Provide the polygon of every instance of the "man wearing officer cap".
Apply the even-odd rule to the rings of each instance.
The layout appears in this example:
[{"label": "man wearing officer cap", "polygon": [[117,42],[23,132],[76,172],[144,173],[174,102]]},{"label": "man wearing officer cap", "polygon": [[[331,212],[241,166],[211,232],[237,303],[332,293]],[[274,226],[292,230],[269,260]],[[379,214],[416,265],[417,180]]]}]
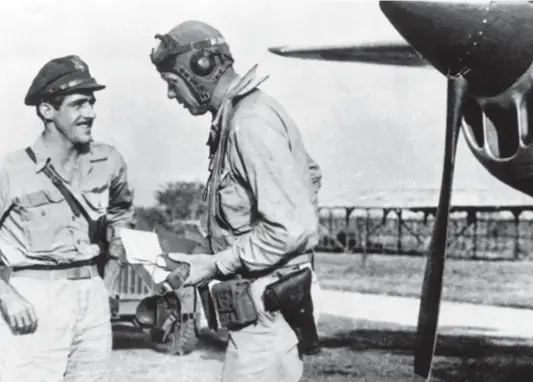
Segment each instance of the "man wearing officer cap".
[{"label": "man wearing officer cap", "polygon": [[[231,327],[222,376],[223,382],[268,381],[294,382],[301,378],[303,370],[302,358],[298,350],[296,335],[280,312],[267,312],[263,305],[262,296],[266,286],[278,280],[279,275],[294,270],[312,267],[312,250],[318,242],[317,194],[320,187],[320,169],[306,152],[299,130],[282,107],[258,88],[265,79],[256,76],[256,65],[242,77],[233,68],[233,57],[224,38],[218,30],[200,21],[186,21],[176,26],[168,34],[156,35],[159,44],[152,50],[151,59],[168,87],[167,97],[175,100],[193,115],[203,115],[209,111],[213,117],[208,143],[210,150],[210,173],[206,196],[209,201],[208,232],[205,254],[191,255],[173,253],[168,255],[175,260],[191,263],[190,274],[184,285],[201,285],[212,279],[233,278],[250,281],[247,291],[251,297],[257,319],[245,325]],[[319,292],[318,282],[313,272],[313,295]]]},{"label": "man wearing officer cap", "polygon": [[[127,181],[127,169],[123,158],[114,147],[93,141],[92,130],[95,117],[94,104],[96,100],[94,93],[105,88],[92,77],[86,63],[77,56],[72,55],[54,59],[45,64],[32,82],[24,101],[26,105],[34,107],[44,126],[43,132],[30,147],[7,154],[0,165],[0,259],[5,268],[0,283],[0,345],[0,378],[1,382],[36,381],[107,381],[109,377],[109,361],[112,343],[109,298],[124,260],[123,246],[115,233],[119,227],[130,227],[133,217],[133,193]],[[97,266],[104,262],[104,281]]]}]

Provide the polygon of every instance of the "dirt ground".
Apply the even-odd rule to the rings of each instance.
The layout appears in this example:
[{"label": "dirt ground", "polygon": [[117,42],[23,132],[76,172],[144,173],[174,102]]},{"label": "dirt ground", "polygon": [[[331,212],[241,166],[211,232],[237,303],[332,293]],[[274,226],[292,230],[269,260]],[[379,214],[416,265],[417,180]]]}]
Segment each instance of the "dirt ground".
[{"label": "dirt ground", "polygon": [[[328,382],[411,382],[418,381],[412,374],[414,334],[412,329],[396,325],[341,318],[324,314],[319,329],[323,351],[316,356],[306,357],[303,382],[319,381]],[[434,364],[432,382],[524,382],[533,380],[533,341],[483,337],[450,335],[444,331],[440,337]],[[152,351],[147,336],[131,327],[115,326],[115,342],[113,355],[114,371],[113,382],[128,382],[155,381],[161,382],[218,381],[224,354],[225,343],[204,334],[196,350],[187,356],[169,356]]]},{"label": "dirt ground", "polygon": [[[415,340],[413,325],[403,326],[380,321],[392,321],[374,317],[372,321],[324,314],[320,321],[319,329],[323,350],[319,354],[305,359],[303,382],[319,381],[330,382],[420,382],[413,375],[413,351]],[[533,341],[472,335],[446,328],[441,328],[433,369],[432,382],[533,382]],[[114,372],[113,381],[120,382],[156,381],[161,382],[218,381],[224,356],[225,343],[205,334],[194,352],[185,356],[171,356],[154,352],[146,335],[139,331],[123,325],[115,325],[113,351]],[[361,258],[356,255],[338,254],[319,254],[316,259],[316,267],[322,286],[328,289],[377,294],[382,296],[391,295],[419,297],[425,259],[400,256],[369,255],[365,267],[361,267]],[[447,262],[444,286],[444,298],[448,300],[531,308],[532,279],[528,270],[533,269],[533,262],[480,262],[455,260]]]},{"label": "dirt ground", "polygon": [[[324,314],[320,321],[319,329],[323,350],[319,354],[305,359],[303,382],[319,381],[328,382],[420,382],[413,375],[413,351],[415,340],[414,327],[382,322],[387,320],[374,317],[373,321]],[[533,339],[523,340],[467,334],[468,330],[455,330],[446,327],[438,329],[440,334],[434,363],[432,382],[533,382]],[[113,358],[115,382],[131,382],[154,381],[161,382],[218,381],[224,356],[225,343],[204,334],[195,351],[187,356],[170,356],[153,351],[147,336],[131,327],[115,325]],[[323,288],[377,294],[384,298],[388,295],[419,297],[424,258],[370,255],[365,266],[361,268],[361,258],[355,255],[337,254],[318,254],[316,266]],[[530,276],[533,262],[479,262],[454,260],[447,263],[444,292],[444,298],[449,300],[531,308],[533,280]],[[467,322],[477,317],[465,317]]]}]

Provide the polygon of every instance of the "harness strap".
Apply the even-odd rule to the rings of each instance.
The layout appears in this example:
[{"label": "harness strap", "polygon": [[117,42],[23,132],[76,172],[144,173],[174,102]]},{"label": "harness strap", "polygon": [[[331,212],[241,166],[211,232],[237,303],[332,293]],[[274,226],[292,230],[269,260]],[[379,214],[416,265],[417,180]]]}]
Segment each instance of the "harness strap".
[{"label": "harness strap", "polygon": [[[45,175],[50,179],[53,184],[61,193],[65,198],[75,216],[78,217],[81,215],[88,221],[91,228],[94,224],[94,222],[91,218],[88,213],[85,209],[77,199],[64,184],[57,174],[54,168],[50,162],[47,162],[42,170]],[[27,147],[25,150],[27,154],[34,163],[37,163],[37,159],[35,154],[31,147]]]}]

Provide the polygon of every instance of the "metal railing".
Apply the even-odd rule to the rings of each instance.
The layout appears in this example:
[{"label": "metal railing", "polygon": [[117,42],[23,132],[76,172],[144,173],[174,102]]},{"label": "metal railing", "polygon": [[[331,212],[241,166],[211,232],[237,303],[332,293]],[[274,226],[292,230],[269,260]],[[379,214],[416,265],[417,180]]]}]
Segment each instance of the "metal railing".
[{"label": "metal railing", "polygon": [[[424,218],[402,218],[401,214],[392,216],[360,213],[355,216],[334,216],[322,214],[321,218],[322,234],[318,250],[330,252],[381,253],[391,253],[421,255],[425,252],[432,233],[434,219],[431,215]],[[533,220],[525,218],[509,217],[502,218],[500,213],[472,212],[468,214],[452,214],[449,223],[448,246],[448,256],[453,257],[480,259],[505,259],[514,260],[529,257],[533,250]]]}]

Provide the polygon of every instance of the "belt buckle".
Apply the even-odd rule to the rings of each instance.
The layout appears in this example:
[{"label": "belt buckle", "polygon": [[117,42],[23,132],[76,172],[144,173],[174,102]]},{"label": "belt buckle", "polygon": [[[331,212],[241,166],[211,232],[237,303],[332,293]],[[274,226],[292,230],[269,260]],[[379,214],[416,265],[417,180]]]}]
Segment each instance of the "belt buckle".
[{"label": "belt buckle", "polygon": [[73,268],[69,270],[67,275],[67,279],[71,280],[90,279],[92,276],[92,270],[90,266],[83,266],[79,267]]}]

